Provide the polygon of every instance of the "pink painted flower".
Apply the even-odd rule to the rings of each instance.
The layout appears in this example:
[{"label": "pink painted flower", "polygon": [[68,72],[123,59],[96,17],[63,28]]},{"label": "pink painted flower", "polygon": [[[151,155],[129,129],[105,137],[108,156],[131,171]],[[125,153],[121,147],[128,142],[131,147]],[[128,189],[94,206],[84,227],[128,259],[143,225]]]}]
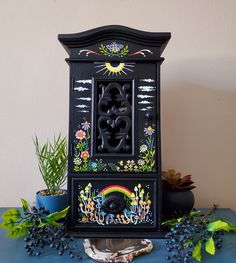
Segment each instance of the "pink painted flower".
[{"label": "pink painted flower", "polygon": [[81,140],[85,138],[86,134],[83,130],[78,130],[80,131],[77,131],[75,135],[77,139]]},{"label": "pink painted flower", "polygon": [[90,156],[88,151],[83,151],[82,153],[81,151],[81,156],[80,154],[81,158],[86,159],[90,157],[88,156]]}]

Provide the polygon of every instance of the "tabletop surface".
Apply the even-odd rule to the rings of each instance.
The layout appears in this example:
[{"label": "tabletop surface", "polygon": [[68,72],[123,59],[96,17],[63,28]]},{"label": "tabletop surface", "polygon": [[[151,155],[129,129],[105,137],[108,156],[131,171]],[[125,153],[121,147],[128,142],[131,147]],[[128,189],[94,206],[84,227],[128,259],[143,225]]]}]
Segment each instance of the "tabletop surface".
[{"label": "tabletop surface", "polygon": [[[78,239],[76,240],[78,248],[81,252],[83,259],[82,261],[77,259],[71,259],[68,254],[61,256],[58,255],[56,250],[52,249],[44,251],[43,250],[43,254],[37,257],[35,256],[28,256],[25,251],[23,247],[24,243],[23,239],[7,239],[7,231],[0,229],[0,262],[5,263],[15,263],[19,262],[28,263],[34,263],[38,262],[43,263],[47,263],[51,262],[56,263],[70,263],[77,262],[90,263],[95,262],[87,256],[83,251],[83,239]],[[236,233],[226,233],[223,237],[223,248],[217,251],[214,256],[204,253],[202,262],[213,262],[236,263]],[[166,252],[164,239],[152,239],[154,247],[153,251],[147,255],[143,255],[138,257],[133,260],[134,263],[151,263],[166,262],[165,255],[166,257]],[[236,212],[226,208],[224,209],[219,209],[215,212],[219,218],[230,221],[236,224]],[[8,208],[0,208],[0,216],[4,211]]]}]

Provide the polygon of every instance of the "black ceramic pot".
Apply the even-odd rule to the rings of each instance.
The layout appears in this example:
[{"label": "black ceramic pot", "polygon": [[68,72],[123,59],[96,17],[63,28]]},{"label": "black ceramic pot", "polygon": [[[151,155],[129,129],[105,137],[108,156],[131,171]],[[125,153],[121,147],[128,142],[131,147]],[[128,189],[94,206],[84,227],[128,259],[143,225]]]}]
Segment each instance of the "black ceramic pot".
[{"label": "black ceramic pot", "polygon": [[171,217],[182,216],[182,215],[190,212],[194,206],[194,195],[192,191],[191,190],[173,191],[172,191],[165,188],[163,190],[163,210],[164,216],[169,218]]}]

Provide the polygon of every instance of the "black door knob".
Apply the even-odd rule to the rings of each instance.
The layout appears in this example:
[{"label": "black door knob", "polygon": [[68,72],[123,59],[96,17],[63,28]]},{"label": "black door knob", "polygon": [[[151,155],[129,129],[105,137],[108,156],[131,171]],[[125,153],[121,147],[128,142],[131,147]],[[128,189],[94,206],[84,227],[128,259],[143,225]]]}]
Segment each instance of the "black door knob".
[{"label": "black door knob", "polygon": [[102,204],[102,210],[107,213],[113,214],[117,214],[121,212],[125,207],[125,201],[123,197],[118,195],[113,194],[108,196],[104,199],[104,200]]}]

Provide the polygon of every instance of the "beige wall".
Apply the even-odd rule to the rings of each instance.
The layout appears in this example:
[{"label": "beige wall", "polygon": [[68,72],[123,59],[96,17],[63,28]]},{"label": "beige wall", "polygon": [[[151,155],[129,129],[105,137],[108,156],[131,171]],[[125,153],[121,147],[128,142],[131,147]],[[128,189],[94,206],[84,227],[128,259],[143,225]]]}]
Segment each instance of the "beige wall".
[{"label": "beige wall", "polygon": [[32,140],[33,135],[37,134],[43,140],[57,132],[67,132],[68,118],[68,67],[64,61],[66,53],[57,40],[57,34],[78,32],[95,27],[110,24],[119,24],[149,31],[171,31],[172,38],[163,55],[166,59],[162,66],[162,137],[163,169],[175,168],[179,171],[192,174],[197,187],[195,191],[196,205],[203,207],[216,203],[223,207],[230,207],[236,209],[236,90],[236,0],[182,0],[144,1],[118,0],[114,1],[48,0],[0,0],[0,124],[0,206],[12,206],[19,205],[19,198],[23,197],[32,202],[36,191],[44,186],[38,171]]}]

